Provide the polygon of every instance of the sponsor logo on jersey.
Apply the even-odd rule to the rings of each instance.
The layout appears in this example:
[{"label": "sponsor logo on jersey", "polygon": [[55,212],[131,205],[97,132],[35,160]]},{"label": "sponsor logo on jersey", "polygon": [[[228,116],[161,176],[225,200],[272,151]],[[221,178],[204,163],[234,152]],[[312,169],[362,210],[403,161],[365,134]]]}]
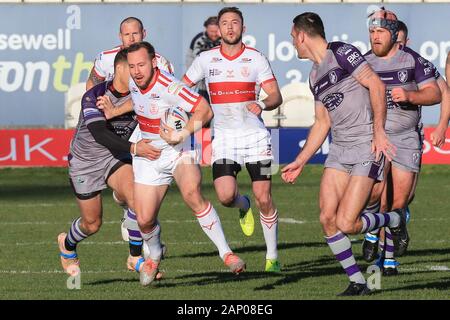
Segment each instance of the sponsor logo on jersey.
[{"label": "sponsor logo on jersey", "polygon": [[217,63],[222,61],[222,58],[214,57],[211,59],[211,63]]},{"label": "sponsor logo on jersey", "polygon": [[400,82],[405,83],[408,79],[408,72],[405,70],[400,70],[402,71],[398,71],[398,78]]},{"label": "sponsor logo on jersey", "polygon": [[150,107],[149,109],[151,114],[153,115],[158,114],[159,110],[159,108],[157,104],[153,103],[152,104],[151,102]]},{"label": "sponsor logo on jersey", "polygon": [[342,45],[344,46],[339,47],[336,51],[337,54],[341,56],[343,56],[349,54],[352,50],[353,49],[351,45],[347,44]]},{"label": "sponsor logo on jersey", "polygon": [[161,97],[157,94],[156,93],[152,93],[150,96],[150,99],[157,100],[159,100]]},{"label": "sponsor logo on jersey", "polygon": [[227,76],[225,77],[230,78],[234,78],[234,70],[227,70]]},{"label": "sponsor logo on jersey", "polygon": [[350,55],[347,57],[347,61],[351,64],[352,67],[356,67],[364,59],[359,53],[355,51]]},{"label": "sponsor logo on jersey", "polygon": [[253,60],[250,58],[242,58],[240,61],[240,63],[249,63]]},{"label": "sponsor logo on jersey", "polygon": [[209,69],[209,76],[211,77],[216,76],[218,76],[223,72],[217,69]]},{"label": "sponsor logo on jersey", "polygon": [[134,93],[138,93],[138,89],[135,87],[131,87],[131,91]]},{"label": "sponsor logo on jersey", "polygon": [[413,153],[413,163],[417,164],[418,163],[420,162],[420,153]]},{"label": "sponsor logo on jersey", "polygon": [[241,70],[241,75],[244,77],[249,77],[250,75],[250,71],[249,67],[242,67]]},{"label": "sponsor logo on jersey", "polygon": [[427,61],[425,61],[427,60],[422,57],[419,57],[418,59],[419,63],[423,65],[426,64]]},{"label": "sponsor logo on jersey", "polygon": [[327,109],[330,112],[334,110],[340,106],[344,99],[344,94],[342,93],[331,93],[324,97],[322,101],[324,105]]},{"label": "sponsor logo on jersey", "polygon": [[333,71],[329,73],[329,77],[330,81],[331,84],[335,84],[337,82],[338,78],[335,72],[336,71]]}]

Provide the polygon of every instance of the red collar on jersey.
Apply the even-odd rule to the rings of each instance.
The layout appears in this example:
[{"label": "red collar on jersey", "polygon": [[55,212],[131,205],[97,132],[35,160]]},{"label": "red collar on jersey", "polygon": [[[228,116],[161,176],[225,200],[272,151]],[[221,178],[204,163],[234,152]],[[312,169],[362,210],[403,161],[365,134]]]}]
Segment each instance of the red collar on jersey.
[{"label": "red collar on jersey", "polygon": [[233,56],[230,56],[224,53],[222,45],[220,47],[220,52],[224,58],[225,57],[228,60],[234,60],[240,56],[245,50],[246,48],[245,44],[242,43],[242,44],[241,48],[239,52]]},{"label": "red collar on jersey", "polygon": [[153,78],[147,87],[148,88],[142,89],[139,88],[141,94],[145,94],[151,90],[154,86],[158,79],[160,74],[159,68],[156,67],[155,70],[153,77]]}]

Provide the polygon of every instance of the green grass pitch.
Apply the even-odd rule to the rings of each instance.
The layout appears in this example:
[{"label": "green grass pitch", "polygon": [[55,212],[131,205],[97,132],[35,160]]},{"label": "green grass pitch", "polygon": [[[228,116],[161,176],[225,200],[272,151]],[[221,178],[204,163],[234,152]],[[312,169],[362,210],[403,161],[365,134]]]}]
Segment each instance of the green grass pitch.
[{"label": "green grass pitch", "polygon": [[[279,274],[264,274],[265,248],[262,231],[258,219],[254,235],[248,239],[240,231],[237,210],[224,208],[218,204],[212,185],[210,168],[203,169],[203,193],[213,202],[221,217],[226,236],[232,247],[247,263],[247,272],[238,276],[230,275],[192,214],[182,201],[176,187],[171,188],[164,202],[159,217],[162,227],[162,238],[168,247],[168,256],[160,265],[165,274],[164,279],[147,288],[140,287],[137,273],[128,272],[125,267],[128,245],[121,240],[120,227],[121,209],[113,202],[110,191],[104,191],[104,223],[100,232],[81,243],[78,248],[82,270],[80,290],[68,290],[66,284],[67,276],[61,271],[56,242],[57,233],[68,230],[72,220],[79,215],[74,196],[69,187],[66,168],[0,169],[0,299],[245,299],[338,299],[334,296],[346,288],[348,279],[325,244],[318,218],[318,191],[322,165],[308,165],[295,185],[284,185],[278,174],[273,181],[273,196],[279,211],[279,255],[283,271]],[[424,166],[419,182],[416,198],[411,206],[412,218],[408,228],[412,239],[407,255],[399,259],[400,276],[381,279],[381,290],[366,299],[448,299],[450,290],[450,166]],[[361,236],[352,236],[353,251],[363,271],[369,266],[361,258]],[[249,178],[245,170],[239,175],[240,191],[248,194],[251,190]],[[256,219],[257,209],[253,206]]]}]

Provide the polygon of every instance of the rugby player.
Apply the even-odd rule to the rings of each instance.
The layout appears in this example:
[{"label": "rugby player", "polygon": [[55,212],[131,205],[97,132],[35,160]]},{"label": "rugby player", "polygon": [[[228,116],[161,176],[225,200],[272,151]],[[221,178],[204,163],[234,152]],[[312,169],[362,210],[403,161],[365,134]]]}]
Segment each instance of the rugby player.
[{"label": "rugby player", "polygon": [[[443,93],[436,82],[440,76],[435,67],[425,59],[402,43],[397,40],[399,26],[396,14],[383,8],[371,14],[369,22],[369,30],[372,49],[364,57],[386,85],[387,110],[386,133],[397,149],[397,154],[393,157],[393,161],[385,169],[389,173],[386,186],[381,182],[374,187],[372,198],[381,197],[381,212],[387,211],[398,208],[407,221],[407,207],[413,198],[421,163],[423,134],[421,119],[421,105],[433,105],[441,101],[441,95],[446,95],[446,89],[445,82],[442,83]],[[381,260],[384,275],[396,275],[398,262],[394,259],[394,254],[403,255],[407,248],[409,241],[409,236],[406,231],[401,238],[396,238],[392,236],[389,228],[385,228],[385,234],[384,255]],[[374,230],[366,235],[363,244],[363,255],[366,260],[372,260],[378,249],[378,230]]]},{"label": "rugby player", "polygon": [[[134,217],[133,186],[133,175],[130,156],[130,152],[148,159],[157,159],[160,154],[160,150],[148,144],[149,140],[141,140],[135,144],[128,141],[137,124],[133,114],[128,113],[110,120],[106,119],[102,111],[96,107],[97,97],[106,95],[116,105],[121,105],[131,99],[128,88],[129,70],[126,55],[122,50],[115,55],[114,64],[114,71],[115,75],[112,81],[107,81],[96,85],[87,91],[82,98],[80,118],[73,137],[68,155],[70,183],[76,196],[81,215],[72,224],[68,232],[59,234],[58,239],[62,267],[68,274],[78,269],[79,261],[76,251],[77,244],[81,241],[97,232],[102,224],[102,203],[101,192],[109,186],[120,198],[125,200],[128,207],[127,214]],[[130,246],[130,255],[127,260],[128,269],[139,271],[142,266],[141,245],[139,246]]]},{"label": "rugby player", "polygon": [[[244,19],[241,11],[235,7],[225,7],[218,13],[219,29],[222,40],[221,45],[200,54],[194,61],[182,80],[191,87],[205,79],[214,115],[212,126],[213,133],[212,150],[212,169],[215,189],[219,200],[224,206],[239,208],[240,222],[243,233],[250,237],[254,231],[254,220],[249,196],[239,194],[237,176],[244,164],[252,181],[252,190],[254,195],[267,248],[265,266],[265,272],[280,272],[277,248],[278,226],[278,212],[272,198],[271,189],[271,168],[272,160],[271,137],[261,117],[261,112],[275,110],[282,102],[281,94],[267,58],[257,50],[243,44],[242,36],[245,31]],[[262,101],[257,101],[261,87],[268,96]]]},{"label": "rugby player", "polygon": [[[112,79],[114,75],[114,71],[113,62],[116,54],[122,49],[127,48],[132,44],[142,41],[147,35],[146,31],[141,20],[135,17],[127,17],[120,23],[119,30],[119,37],[121,41],[121,45],[111,49],[102,52],[97,55],[88,80],[87,79],[86,88],[89,89],[95,85],[103,81]],[[128,214],[126,202],[113,192],[113,197],[116,203],[123,207],[123,215],[121,227],[121,231],[124,241],[128,241],[130,246],[135,253],[139,252],[142,242],[139,229],[134,215]],[[132,111],[131,100],[117,108],[113,107],[107,108],[107,101],[102,100],[97,106],[104,112],[107,119]],[[172,64],[164,57],[157,53],[156,54],[157,63],[159,68],[173,74],[174,70]],[[140,131],[138,126],[129,141],[136,142],[140,139]]]},{"label": "rugby player", "polygon": [[320,205],[320,219],[327,243],[349,278],[350,284],[341,296],[365,295],[371,292],[353,256],[350,240],[347,235],[362,233],[384,226],[394,227],[395,232],[402,233],[404,223],[399,213],[395,211],[384,213],[367,213],[360,215],[368,200],[375,181],[383,179],[384,157],[390,160],[395,153],[395,149],[390,143],[384,130],[384,125],[386,113],[385,86],[368,64],[361,53],[354,46],[341,42],[333,42],[327,43],[322,19],[316,14],[308,11],[294,18],[291,34],[299,58],[311,60],[314,64],[309,77],[310,87],[315,99],[315,122],[311,129],[305,145],[295,160],[282,169],[282,179],[288,183],[294,183],[308,161],[321,146],[331,128],[332,140],[321,182],[319,199]]},{"label": "rugby player", "polygon": [[[233,273],[239,273],[245,271],[245,263],[236,255],[230,249],[225,238],[219,217],[213,206],[201,195],[201,173],[198,165],[195,161],[195,156],[191,150],[189,137],[194,131],[199,129],[212,118],[213,114],[211,108],[204,98],[187,87],[168,73],[158,69],[153,46],[146,41],[130,45],[127,56],[131,78],[129,84],[134,108],[143,137],[152,140],[151,144],[161,150],[161,156],[156,160],[149,160],[144,157],[135,156],[133,160],[134,184],[134,197],[137,220],[145,245],[149,249],[150,255],[146,259],[140,275],[141,284],[145,286],[151,283],[157,274],[162,254],[162,248],[159,237],[161,230],[157,218],[160,207],[169,186],[174,178],[186,204],[195,214],[202,229],[218,249],[220,257]],[[178,132],[164,124],[160,119],[171,106],[177,106],[193,114],[183,131]]]}]

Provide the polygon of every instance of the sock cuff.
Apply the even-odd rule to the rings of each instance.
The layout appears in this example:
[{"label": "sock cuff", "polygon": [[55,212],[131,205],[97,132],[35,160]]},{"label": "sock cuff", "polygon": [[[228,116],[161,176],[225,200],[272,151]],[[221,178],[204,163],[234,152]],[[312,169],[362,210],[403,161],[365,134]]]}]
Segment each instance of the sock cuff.
[{"label": "sock cuff", "polygon": [[137,220],[136,214],[130,209],[128,209],[127,212],[127,217],[132,220]]},{"label": "sock cuff", "polygon": [[208,215],[211,211],[213,207],[212,206],[210,202],[208,202],[208,204],[206,208],[202,211],[195,213],[196,217],[198,218],[202,218]]},{"label": "sock cuff", "polygon": [[260,219],[264,222],[269,223],[273,223],[277,221],[278,219],[278,213],[276,209],[272,215],[268,216],[264,215],[261,211],[260,214]]},{"label": "sock cuff", "polygon": [[345,238],[346,236],[345,234],[340,231],[337,232],[337,233],[331,236],[325,236],[326,242],[329,244],[339,241]]}]

